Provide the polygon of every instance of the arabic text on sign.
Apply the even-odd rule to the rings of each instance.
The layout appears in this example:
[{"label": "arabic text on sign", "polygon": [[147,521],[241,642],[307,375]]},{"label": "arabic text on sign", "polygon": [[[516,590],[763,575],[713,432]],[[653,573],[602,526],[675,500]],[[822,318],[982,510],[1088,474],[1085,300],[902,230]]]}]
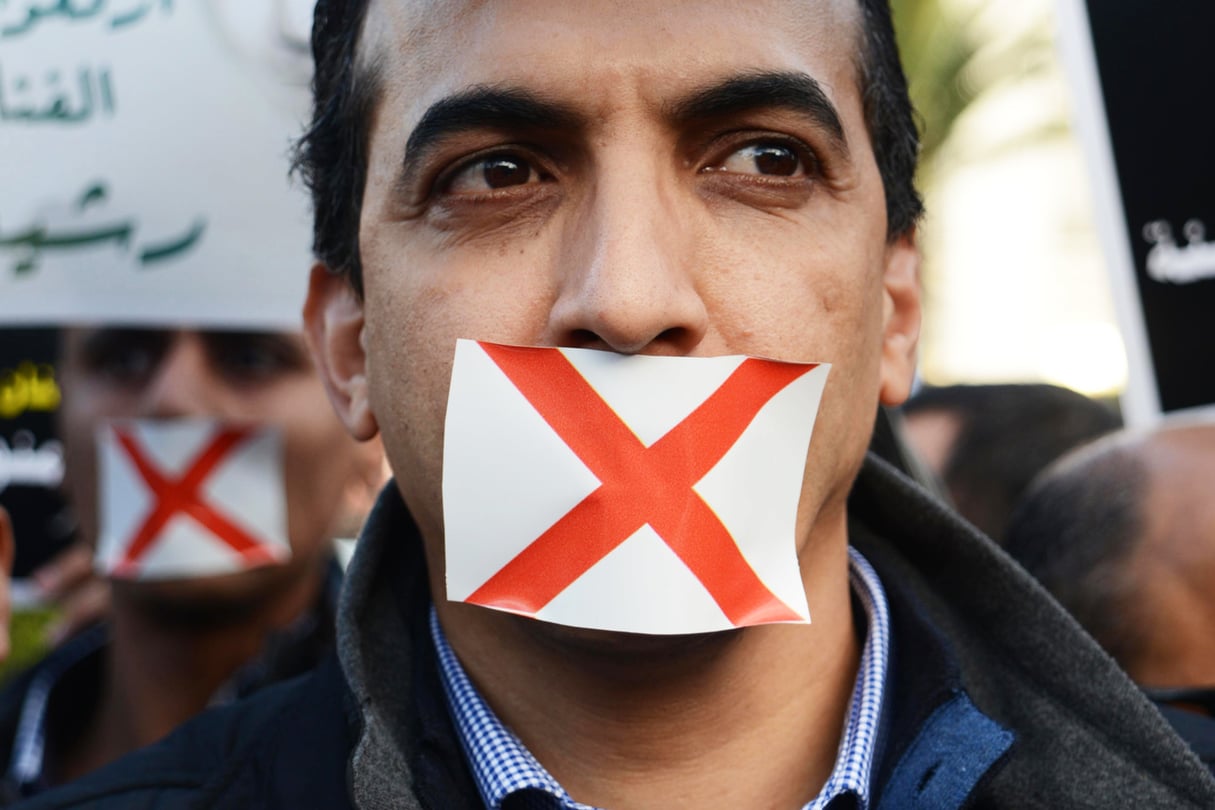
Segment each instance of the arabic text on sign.
[{"label": "arabic text on sign", "polygon": [[35,448],[33,435],[26,431],[19,431],[13,438],[12,447],[0,436],[0,493],[11,485],[50,488],[57,487],[63,479],[63,449],[60,442],[53,440],[46,441],[40,448]]},{"label": "arabic text on sign", "polygon": [[61,22],[74,24],[93,22],[106,26],[112,30],[125,29],[139,22],[155,9],[168,13],[172,12],[173,0],[119,0],[113,3],[106,0],[30,0],[25,2],[0,3],[0,39],[23,36],[35,30],[44,23]]},{"label": "arabic text on sign", "polygon": [[65,81],[60,70],[49,70],[39,83],[26,75],[13,75],[0,64],[0,122],[43,124],[81,124],[103,114],[112,117],[115,112],[115,97],[109,69],[81,67],[75,72],[75,83]]},{"label": "arabic text on sign", "polygon": [[1185,284],[1215,277],[1215,242],[1206,241],[1204,223],[1196,218],[1186,222],[1183,228],[1186,243],[1183,247],[1175,241],[1170,224],[1162,219],[1145,224],[1143,231],[1144,239],[1154,246],[1147,253],[1146,267],[1149,277],[1156,281],[1164,283]]},{"label": "arabic text on sign", "polygon": [[0,370],[0,418],[7,419],[15,418],[28,411],[41,412],[54,412],[60,403],[60,390],[55,380],[53,367],[48,364],[37,364],[27,361],[19,364],[16,369]]},{"label": "arabic text on sign", "polygon": [[[125,251],[130,250],[137,224],[130,219],[86,227],[56,230],[48,228],[44,223],[35,223],[24,229],[7,235],[0,231],[0,249],[11,248],[19,251],[11,269],[15,276],[23,276],[36,270],[40,256],[44,250],[67,250],[111,243]],[[190,250],[202,237],[206,229],[206,221],[200,218],[176,234],[163,241],[144,243],[138,248],[139,262],[143,265],[150,265],[172,258]],[[76,204],[76,210],[82,212],[95,203],[102,203],[107,197],[107,188],[102,182],[89,185]]]}]

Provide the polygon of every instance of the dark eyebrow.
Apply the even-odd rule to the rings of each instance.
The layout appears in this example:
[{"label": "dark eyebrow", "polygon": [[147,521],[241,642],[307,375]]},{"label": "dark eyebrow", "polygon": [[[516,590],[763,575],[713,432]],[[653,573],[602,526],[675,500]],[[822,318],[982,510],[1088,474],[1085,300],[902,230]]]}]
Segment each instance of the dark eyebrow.
[{"label": "dark eyebrow", "polygon": [[783,108],[805,116],[825,130],[837,147],[847,154],[848,143],[838,112],[819,83],[807,74],[792,72],[759,72],[735,76],[698,91],[674,104],[669,112],[676,121],[685,122],[717,118],[767,108]]},{"label": "dark eyebrow", "polygon": [[446,136],[460,132],[481,129],[515,130],[526,129],[575,129],[581,127],[583,119],[568,107],[547,100],[531,92],[516,88],[481,85],[469,88],[457,94],[441,99],[428,108],[408,138],[405,151],[403,177],[410,175],[424,155]]}]

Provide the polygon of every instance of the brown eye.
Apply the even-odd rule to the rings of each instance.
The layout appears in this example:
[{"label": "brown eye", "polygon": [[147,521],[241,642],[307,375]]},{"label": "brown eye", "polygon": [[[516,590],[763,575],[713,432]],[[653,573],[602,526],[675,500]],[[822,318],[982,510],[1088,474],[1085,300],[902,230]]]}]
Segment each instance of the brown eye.
[{"label": "brown eye", "polygon": [[532,172],[530,166],[522,162],[509,158],[497,158],[485,161],[482,171],[486,185],[492,188],[498,188],[524,184],[530,179]]},{"label": "brown eye", "polygon": [[531,162],[520,156],[501,154],[484,157],[467,164],[455,173],[447,184],[446,190],[450,193],[474,193],[524,185],[544,179]]},{"label": "brown eye", "polygon": [[801,157],[793,148],[777,143],[757,143],[748,145],[732,153],[720,166],[720,170],[744,174],[753,174],[784,177],[797,177],[806,175],[806,167]]}]

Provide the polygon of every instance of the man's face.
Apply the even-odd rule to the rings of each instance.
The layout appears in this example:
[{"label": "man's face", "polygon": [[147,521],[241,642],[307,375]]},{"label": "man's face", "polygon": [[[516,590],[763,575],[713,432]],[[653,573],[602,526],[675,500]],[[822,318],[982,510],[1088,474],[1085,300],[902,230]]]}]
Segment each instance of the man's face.
[{"label": "man's face", "polygon": [[440,482],[445,405],[455,340],[464,337],[510,344],[571,346],[660,355],[746,355],[834,364],[809,454],[798,527],[803,546],[820,520],[842,522],[844,498],[867,445],[879,396],[893,404],[906,395],[919,316],[916,253],[909,238],[887,243],[884,191],[865,129],[857,71],[858,11],[848,2],[562,2],[558,0],[434,2],[373,1],[359,47],[362,63],[376,62],[382,80],[370,127],[368,171],[359,235],[366,297],[361,305],[340,284],[315,273],[310,320],[354,323],[335,344],[328,329],[340,409],[359,436],[381,431],[401,490],[429,544],[433,574],[442,537]]},{"label": "man's face", "polygon": [[288,529],[293,555],[290,564],[230,576],[156,583],[131,583],[147,595],[154,590],[183,603],[196,598],[256,599],[313,571],[330,550],[328,544],[349,488],[375,464],[374,449],[354,444],[330,409],[303,340],[295,334],[245,333],[88,328],[66,331],[58,371],[64,392],[59,425],[67,456],[65,486],[80,520],[82,537],[94,543],[97,536],[95,429],[109,420],[196,417],[267,425],[280,429],[283,438]]}]

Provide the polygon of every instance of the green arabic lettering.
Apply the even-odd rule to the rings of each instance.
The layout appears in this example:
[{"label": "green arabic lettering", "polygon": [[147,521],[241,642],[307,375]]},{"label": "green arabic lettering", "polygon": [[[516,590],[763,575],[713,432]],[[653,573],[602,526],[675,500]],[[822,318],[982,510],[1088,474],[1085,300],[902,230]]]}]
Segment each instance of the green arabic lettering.
[{"label": "green arabic lettering", "polygon": [[105,200],[107,196],[107,189],[104,183],[100,181],[96,181],[86,189],[77,202],[77,209],[82,211],[91,204]]},{"label": "green arabic lettering", "polygon": [[[3,73],[0,71],[0,120],[16,120],[33,118],[36,114],[33,109],[28,109],[18,110],[9,108],[7,100],[4,94],[4,88]],[[29,83],[27,77],[22,77],[13,82],[13,89],[18,92],[22,92],[27,89]]]},{"label": "green arabic lettering", "polygon": [[0,248],[7,247],[28,247],[29,251],[27,255],[16,262],[13,267],[14,275],[20,277],[30,272],[36,267],[38,252],[45,234],[44,229],[40,226],[32,226],[25,231],[6,237],[0,234]]},{"label": "green arabic lettering", "polygon": [[109,114],[113,115],[115,111],[114,102],[114,96],[111,85],[110,74],[109,69],[103,69],[98,74],[98,83],[103,107]]},{"label": "green arabic lettering", "polygon": [[109,241],[114,241],[124,247],[128,247],[134,228],[130,223],[126,223],[111,226],[98,230],[70,233],[46,234],[41,243],[41,247],[64,248],[72,248]]},{"label": "green arabic lettering", "polygon": [[112,241],[125,248],[129,247],[133,227],[129,222],[88,231],[49,233],[43,225],[35,225],[22,232],[8,237],[0,236],[0,247],[25,247],[29,250],[28,254],[13,266],[14,274],[20,276],[35,270],[40,252],[46,248],[57,249],[74,248]]},{"label": "green arabic lettering", "polygon": [[148,264],[165,260],[188,250],[201,238],[206,228],[206,220],[200,219],[195,222],[191,229],[178,239],[153,247],[147,247],[142,250],[140,256],[141,263]]},{"label": "green arabic lettering", "polygon": [[[152,9],[155,4],[153,0],[144,0],[138,8],[121,14],[117,14],[110,19],[110,29],[118,29],[132,25],[145,17]],[[172,13],[172,0],[161,0],[160,7],[165,13]]]},{"label": "green arabic lettering", "polygon": [[117,29],[136,23],[148,13],[152,4],[145,0],[140,6],[130,11],[116,15],[110,19],[110,28]]},{"label": "green arabic lettering", "polygon": [[[113,113],[114,109],[112,89],[108,70],[93,71],[86,67],[78,70],[79,104],[73,108],[68,93],[59,87],[62,79],[58,70],[49,71],[46,76],[46,86],[53,92],[50,101],[41,110],[32,104],[20,107],[14,107],[4,95],[3,76],[0,74],[0,120],[77,124],[87,120],[98,110],[94,106],[94,84],[101,98],[100,110]],[[28,77],[22,77],[13,82],[13,88],[20,93],[27,93],[30,85]]]},{"label": "green arabic lettering", "polygon": [[[78,5],[70,0],[58,0],[47,4],[29,3],[23,20],[0,26],[0,38],[19,36],[30,31],[44,19],[58,16],[67,20],[76,21],[92,18],[100,15],[107,4],[108,0],[96,0]],[[129,27],[144,19],[157,4],[153,0],[142,0],[136,7],[123,11],[117,11],[109,18],[109,27],[114,30]],[[165,13],[172,13],[172,0],[160,0],[159,6]]]},{"label": "green arabic lettering", "polygon": [[[50,105],[38,118],[43,121],[55,121],[71,123],[78,123],[84,121],[91,115],[93,99],[92,94],[91,78],[88,71],[85,69],[80,72],[80,84],[82,103],[78,110],[73,111],[69,106],[67,94],[63,92],[57,93]],[[59,84],[60,78],[58,71],[52,71],[48,75],[47,84]]]},{"label": "green arabic lettering", "polygon": [[91,4],[78,9],[72,0],[59,0],[45,7],[40,7],[32,2],[27,9],[25,19],[19,23],[0,28],[0,38],[19,35],[28,32],[43,19],[55,16],[60,16],[72,20],[77,20],[91,17],[99,13],[108,0],[92,0]]}]

